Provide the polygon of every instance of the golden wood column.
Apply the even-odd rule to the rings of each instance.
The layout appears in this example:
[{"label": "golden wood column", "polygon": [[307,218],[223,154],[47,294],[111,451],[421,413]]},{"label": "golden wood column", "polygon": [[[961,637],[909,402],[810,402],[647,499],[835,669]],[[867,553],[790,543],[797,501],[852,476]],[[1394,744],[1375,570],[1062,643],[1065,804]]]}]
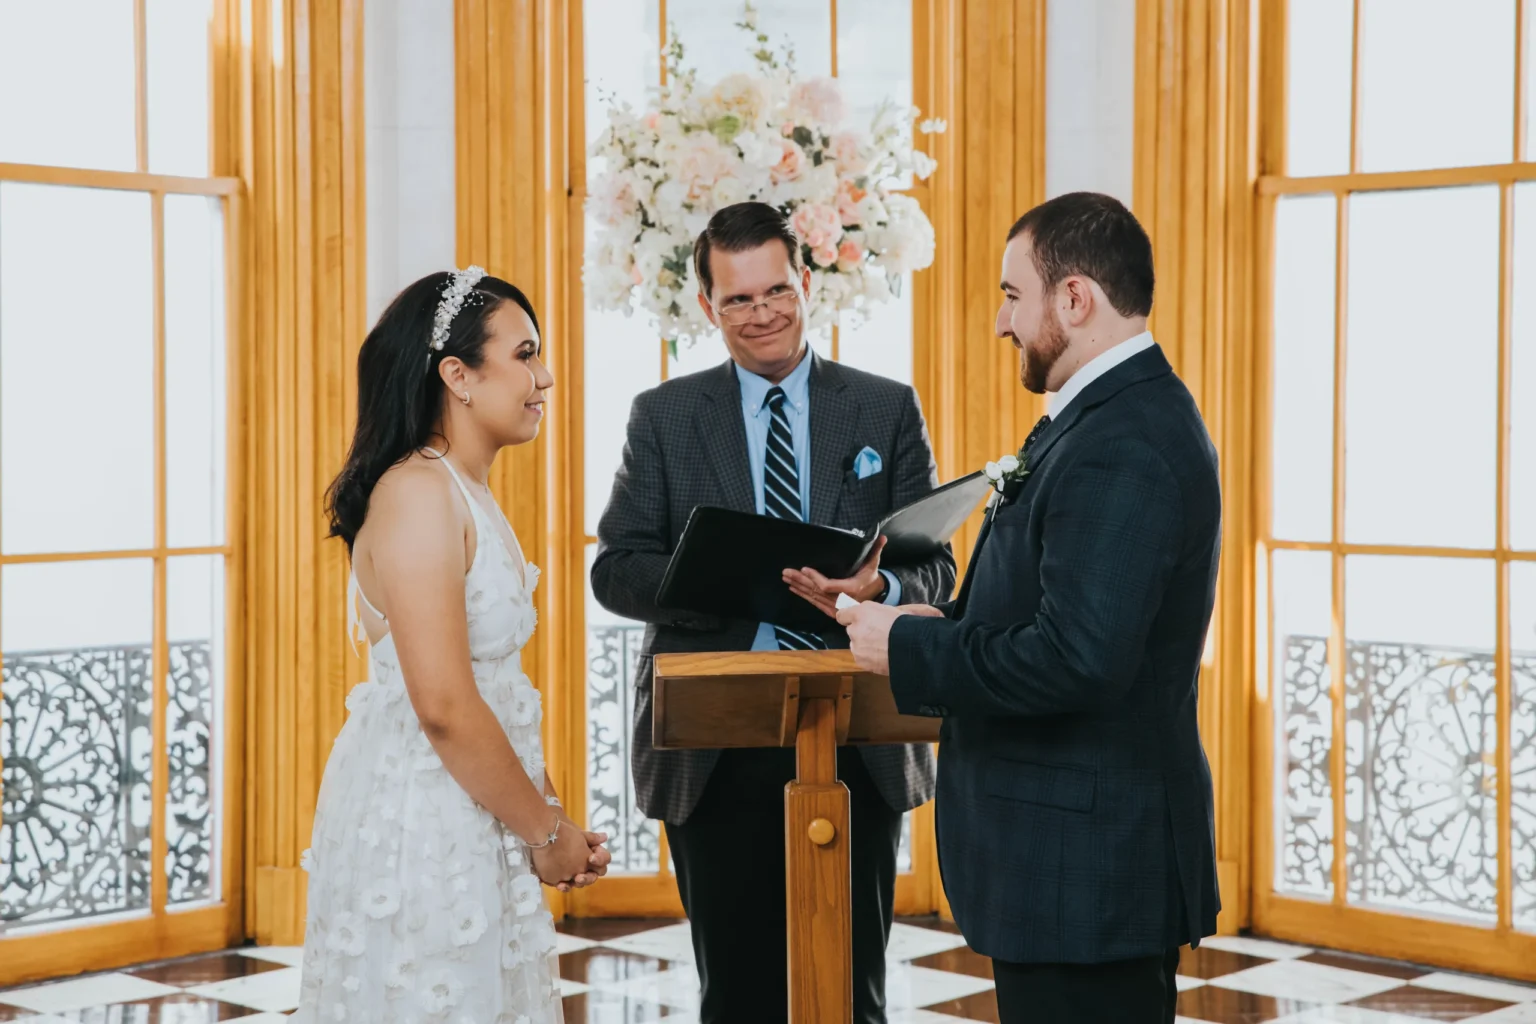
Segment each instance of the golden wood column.
[{"label": "golden wood column", "polygon": [[[1000,266],[1007,232],[1017,218],[1044,198],[1045,0],[913,0],[915,102],[926,116],[946,119],[947,132],[926,137],[926,150],[939,161],[936,173],[913,189],[934,223],[937,241],[934,267],[915,275],[914,384],[920,394],[942,479],[954,479],[1018,448],[1045,404],[1020,386],[1016,351],[994,336]],[[932,805],[917,811],[913,857],[926,859],[934,889],[929,904],[946,912],[931,834]],[[982,518],[978,513],[955,538],[956,556],[963,571]]]},{"label": "golden wood column", "polygon": [[[530,558],[545,570],[535,596],[541,624],[523,655],[524,669],[544,696],[546,754],[552,779],[577,816],[581,809],[571,790],[586,787],[580,734],[559,728],[570,716],[569,701],[584,701],[584,664],[561,639],[560,629],[579,618],[585,591],[580,574],[568,572],[570,550],[582,548],[581,511],[570,498],[570,467],[579,464],[581,367],[570,332],[567,302],[573,288],[579,302],[580,272],[568,275],[568,64],[571,46],[566,0],[455,0],[455,48],[457,261],[460,266],[475,264],[525,290],[539,315],[545,359],[556,380],[539,440],[504,452],[493,468],[490,484]],[[563,911],[563,899],[551,890],[550,902],[557,915]]]},{"label": "golden wood column", "polygon": [[321,771],[343,720],[345,692],[365,671],[349,644],[345,611],[346,553],[340,542],[327,540],[321,500],[348,447],[354,413],[356,353],[365,332],[365,307],[361,0],[242,0],[241,21],[250,31],[242,52],[242,123],[238,173],[244,184],[244,283],[239,297],[245,343],[239,370],[245,418],[245,660],[247,864],[246,931],[263,944],[302,941],[307,876],[297,865],[309,839]]},{"label": "golden wood column", "polygon": [[[915,0],[915,82],[927,84],[926,94],[914,97],[926,116],[946,119],[948,131],[927,137],[929,152],[938,160],[938,171],[914,191],[930,214],[937,237],[935,266],[915,276],[917,330],[913,374],[932,433],[941,476],[952,479],[1019,447],[1044,405],[1020,387],[1015,350],[994,336],[1001,258],[1008,229],[1019,216],[1044,198],[1045,0]],[[979,515],[959,536],[961,562],[981,521]]]},{"label": "golden wood column", "polygon": [[1216,606],[1201,681],[1200,726],[1215,781],[1218,872],[1224,906],[1219,928],[1229,934],[1248,921],[1250,900],[1250,684],[1254,655],[1254,524],[1252,467],[1255,453],[1254,327],[1251,318],[1253,199],[1256,178],[1250,33],[1254,16],[1250,0],[1137,0],[1134,209],[1152,237],[1159,283],[1150,327],[1196,399],[1220,455],[1224,533]]}]

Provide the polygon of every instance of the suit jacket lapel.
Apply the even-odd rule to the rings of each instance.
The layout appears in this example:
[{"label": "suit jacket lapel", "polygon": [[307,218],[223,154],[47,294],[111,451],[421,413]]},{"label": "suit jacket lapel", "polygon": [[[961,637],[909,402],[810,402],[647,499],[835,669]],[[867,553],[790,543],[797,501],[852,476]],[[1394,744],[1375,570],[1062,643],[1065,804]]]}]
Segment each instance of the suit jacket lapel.
[{"label": "suit jacket lapel", "polygon": [[727,361],[715,374],[699,410],[697,423],[700,443],[707,455],[720,488],[722,506],[749,513],[756,512],[756,497],[750,474],[750,465],[739,384],[733,362]]},{"label": "suit jacket lapel", "polygon": [[846,382],[837,363],[822,360],[812,352],[813,362],[809,377],[810,475],[810,522],[831,525],[838,510],[844,476],[848,468],[841,460],[859,420],[859,407],[849,393]]},{"label": "suit jacket lapel", "polygon": [[[1088,410],[1104,403],[1129,386],[1170,373],[1172,369],[1160,347],[1154,344],[1151,348],[1132,357],[1091,383],[1068,406],[1038,437],[1026,454],[1025,465],[1032,473],[1050,450],[1081,418]],[[990,533],[999,504],[990,509],[977,538],[955,607],[954,615],[957,619],[963,615],[982,548]]]}]

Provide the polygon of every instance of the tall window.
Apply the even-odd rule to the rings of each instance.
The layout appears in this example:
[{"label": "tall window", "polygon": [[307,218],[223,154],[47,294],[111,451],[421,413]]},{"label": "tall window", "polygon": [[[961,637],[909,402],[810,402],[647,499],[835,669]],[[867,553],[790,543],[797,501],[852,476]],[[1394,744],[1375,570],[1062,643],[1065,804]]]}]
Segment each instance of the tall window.
[{"label": "tall window", "polygon": [[[36,926],[54,930],[55,968],[71,970],[73,932],[110,923],[153,957],[168,930],[180,933],[173,941],[220,945],[226,928],[224,761],[226,582],[233,546],[226,524],[230,473],[226,407],[225,204],[239,182],[212,176],[212,0],[123,0],[109,4],[0,3],[0,653],[0,745],[4,796],[0,830],[0,928],[16,943]],[[182,914],[171,930],[154,919]]]},{"label": "tall window", "polygon": [[[583,11],[585,59],[585,132],[588,148],[604,131],[608,96],[643,109],[649,91],[661,83],[660,53],[664,22],[675,28],[702,83],[752,68],[744,34],[733,25],[740,17],[740,5],[712,0],[586,0]],[[629,765],[633,681],[643,626],[611,616],[589,596],[586,604],[588,665],[587,706],[588,817],[592,828],[610,832],[617,871],[654,876],[668,872],[664,835],[635,808]],[[842,80],[853,123],[868,122],[883,98],[906,104],[913,100],[911,3],[882,0],[769,0],[759,4],[759,24],[776,46],[787,39],[793,43],[800,75],[835,74]],[[585,407],[583,465],[588,568],[596,549],[596,529],[620,461],[629,409],[634,396],[666,379],[723,364],[728,355],[719,335],[673,354],[639,312],[633,318],[597,311],[588,304],[584,316]],[[898,299],[880,308],[871,319],[816,334],[809,340],[820,355],[909,383],[912,377],[913,315],[910,280]],[[603,169],[589,158],[588,181]],[[911,861],[904,842],[903,871]],[[587,219],[587,238],[595,226]]]},{"label": "tall window", "polygon": [[[1494,0],[1450,4],[1416,0],[1288,0],[1286,33],[1266,41],[1265,60],[1285,68],[1283,131],[1275,131],[1261,190],[1269,226],[1269,445],[1260,634],[1268,643],[1269,756],[1263,768],[1272,812],[1262,822],[1256,916],[1283,927],[1344,928],[1339,939],[1377,947],[1429,934],[1434,942],[1494,951],[1510,931],[1536,934],[1536,174],[1532,129],[1531,4]],[[1463,930],[1403,929],[1400,939],[1380,919],[1354,911],[1430,917],[1462,925]]]}]

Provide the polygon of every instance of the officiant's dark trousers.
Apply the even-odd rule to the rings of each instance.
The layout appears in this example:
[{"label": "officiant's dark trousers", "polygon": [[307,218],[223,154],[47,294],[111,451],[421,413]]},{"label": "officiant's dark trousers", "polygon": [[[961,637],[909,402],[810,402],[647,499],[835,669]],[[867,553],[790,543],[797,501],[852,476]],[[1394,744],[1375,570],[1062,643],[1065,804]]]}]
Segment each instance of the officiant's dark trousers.
[{"label": "officiant's dark trousers", "polygon": [[1086,1024],[1091,1021],[1118,1024],[1174,1024],[1177,998],[1175,977],[1180,955],[1176,947],[1163,955],[1099,964],[1019,964],[993,960],[1000,1024]]},{"label": "officiant's dark trousers", "polygon": [[[785,873],[784,786],[795,777],[793,749],[724,750],[697,806],[686,823],[665,825],[703,987],[701,1024],[783,1024],[788,1018]],[[902,818],[880,795],[856,749],[838,749],[838,775],[850,790],[854,1017],[855,1024],[885,1024],[885,950],[892,923],[897,854]]]}]

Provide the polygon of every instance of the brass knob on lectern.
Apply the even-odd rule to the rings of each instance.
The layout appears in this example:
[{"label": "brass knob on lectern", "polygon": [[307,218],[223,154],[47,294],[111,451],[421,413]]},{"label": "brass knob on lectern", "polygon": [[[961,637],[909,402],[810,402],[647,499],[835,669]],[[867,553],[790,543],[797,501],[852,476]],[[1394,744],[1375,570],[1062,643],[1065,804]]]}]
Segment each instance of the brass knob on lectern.
[{"label": "brass knob on lectern", "polygon": [[811,841],[819,846],[825,846],[835,838],[836,830],[832,823],[824,818],[817,818],[811,822],[808,828],[808,835]]}]

